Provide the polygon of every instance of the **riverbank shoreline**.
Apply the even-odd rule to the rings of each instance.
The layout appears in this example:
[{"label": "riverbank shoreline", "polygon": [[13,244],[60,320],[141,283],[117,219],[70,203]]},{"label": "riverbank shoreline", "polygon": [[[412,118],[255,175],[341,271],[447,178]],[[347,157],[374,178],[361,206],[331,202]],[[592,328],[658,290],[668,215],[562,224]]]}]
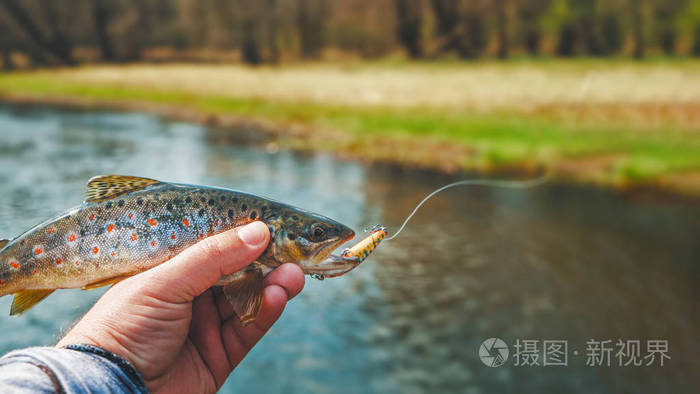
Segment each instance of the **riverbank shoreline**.
[{"label": "riverbank shoreline", "polygon": [[[299,126],[294,127],[282,126],[264,120],[241,118],[233,116],[219,116],[198,112],[186,107],[177,108],[139,103],[132,103],[84,100],[73,98],[43,98],[14,96],[10,97],[4,96],[0,100],[4,104],[19,107],[44,107],[80,111],[92,111],[99,110],[123,112],[138,112],[149,113],[167,120],[193,123],[220,130],[215,137],[225,139],[224,143],[253,144],[267,153],[275,154],[280,148],[298,152],[317,152],[321,151],[332,154],[340,159],[387,166],[396,171],[423,171],[434,172],[459,178],[467,178],[483,176],[502,177],[510,179],[531,178],[548,174],[552,182],[562,185],[602,188],[623,198],[638,201],[700,204],[700,192],[693,189],[678,188],[653,182],[624,183],[602,183],[591,179],[570,177],[570,173],[542,166],[531,166],[525,167],[511,166],[483,169],[460,169],[449,165],[445,167],[436,166],[435,163],[416,163],[361,155],[349,150],[331,150],[317,146],[305,139],[312,131]],[[316,134],[314,140],[322,137]]]},{"label": "riverbank shoreline", "polygon": [[[272,154],[279,149],[302,151],[325,151],[344,159],[392,164],[410,168],[434,170],[449,174],[476,173],[488,176],[508,176],[531,177],[548,172],[556,182],[593,185],[620,191],[627,195],[658,195],[664,198],[700,200],[700,135],[697,131],[693,103],[658,105],[683,123],[670,126],[644,126],[649,121],[645,118],[628,127],[603,122],[551,117],[494,110],[483,112],[467,110],[454,111],[386,106],[349,106],[323,102],[302,102],[250,97],[227,97],[180,90],[162,85],[140,88],[129,85],[76,79],[96,71],[69,70],[56,72],[46,71],[0,74],[0,100],[15,105],[39,105],[84,110],[110,110],[148,112],[164,118],[201,124],[224,131],[216,135],[236,142],[255,143]],[[571,103],[562,103],[555,110],[565,113],[571,112]],[[641,105],[635,111],[646,114],[652,107]],[[582,105],[577,116],[590,109]],[[153,70],[169,69],[165,66],[152,66]],[[592,106],[610,105],[603,103],[588,103]],[[616,113],[604,115],[614,119]]]}]

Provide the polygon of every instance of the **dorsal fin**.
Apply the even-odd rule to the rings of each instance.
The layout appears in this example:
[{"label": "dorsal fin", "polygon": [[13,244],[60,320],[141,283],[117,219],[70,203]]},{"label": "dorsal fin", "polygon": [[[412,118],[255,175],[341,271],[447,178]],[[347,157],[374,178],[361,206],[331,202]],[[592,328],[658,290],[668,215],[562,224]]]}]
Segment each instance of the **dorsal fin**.
[{"label": "dorsal fin", "polygon": [[0,250],[4,248],[10,241],[11,240],[5,239],[0,239]]},{"label": "dorsal fin", "polygon": [[151,185],[162,182],[152,179],[119,175],[100,175],[92,178],[88,181],[85,200],[86,203],[95,203],[105,201],[135,191],[143,189]]}]

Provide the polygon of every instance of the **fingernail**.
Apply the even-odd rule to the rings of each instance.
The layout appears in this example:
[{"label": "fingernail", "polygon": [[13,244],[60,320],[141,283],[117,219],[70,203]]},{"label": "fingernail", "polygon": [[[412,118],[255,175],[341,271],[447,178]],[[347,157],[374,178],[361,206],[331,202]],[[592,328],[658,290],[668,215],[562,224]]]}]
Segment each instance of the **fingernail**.
[{"label": "fingernail", "polygon": [[267,227],[261,222],[253,222],[238,229],[238,235],[243,242],[244,243],[250,246],[258,246],[266,241],[266,237]]}]

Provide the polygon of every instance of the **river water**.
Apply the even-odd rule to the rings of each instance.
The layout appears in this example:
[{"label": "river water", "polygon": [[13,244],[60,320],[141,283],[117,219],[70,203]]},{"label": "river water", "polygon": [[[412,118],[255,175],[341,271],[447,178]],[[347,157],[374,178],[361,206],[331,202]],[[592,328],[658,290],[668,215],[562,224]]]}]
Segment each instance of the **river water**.
[{"label": "river water", "polygon": [[[307,278],[305,290],[289,305],[281,319],[225,383],[223,392],[351,393],[494,392],[684,392],[700,385],[700,345],[697,339],[700,328],[700,205],[629,200],[610,192],[570,186],[548,185],[528,190],[473,188],[452,189],[432,199],[415,217],[399,237],[383,244],[361,267],[341,278],[318,281]],[[448,176],[381,165],[371,166],[338,160],[326,154],[269,153],[253,144],[231,144],[231,130],[215,130],[138,113],[88,112],[0,106],[0,235],[9,238],[82,201],[85,181],[96,174],[119,173],[180,182],[229,187],[271,197],[327,215],[358,230],[380,222],[394,231],[416,203],[433,189],[457,179]],[[51,345],[104,291],[61,290],[19,318],[0,315],[0,352],[27,346]],[[501,367],[487,367],[478,356],[483,340],[500,337],[509,346],[510,356]],[[643,365],[619,366],[617,342],[639,343]],[[566,365],[544,365],[544,340],[566,344]],[[522,365],[527,354],[525,345],[516,356],[516,344],[524,345],[528,339],[538,355],[536,367]],[[647,345],[669,346],[662,367],[659,352],[651,366]],[[599,343],[605,340],[602,364],[590,365]],[[0,311],[9,311],[10,296],[0,299]]]}]

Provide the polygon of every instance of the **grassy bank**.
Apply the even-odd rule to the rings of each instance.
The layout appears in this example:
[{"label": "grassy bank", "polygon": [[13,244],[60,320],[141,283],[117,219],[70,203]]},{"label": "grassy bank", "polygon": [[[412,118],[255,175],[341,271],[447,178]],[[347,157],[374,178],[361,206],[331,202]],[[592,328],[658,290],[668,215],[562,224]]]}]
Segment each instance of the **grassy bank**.
[{"label": "grassy bank", "polygon": [[359,158],[396,162],[451,171],[464,170],[532,169],[543,165],[553,168],[563,178],[614,185],[649,184],[700,194],[700,63],[691,61],[635,63],[620,61],[561,62],[563,61],[427,65],[372,63],[333,65],[299,65],[290,67],[253,69],[236,66],[202,65],[150,65],[87,67],[74,69],[0,74],[0,96],[6,100],[153,110],[175,115],[185,112],[210,123],[233,125],[242,120],[256,120],[279,135],[284,146],[329,150]]}]

